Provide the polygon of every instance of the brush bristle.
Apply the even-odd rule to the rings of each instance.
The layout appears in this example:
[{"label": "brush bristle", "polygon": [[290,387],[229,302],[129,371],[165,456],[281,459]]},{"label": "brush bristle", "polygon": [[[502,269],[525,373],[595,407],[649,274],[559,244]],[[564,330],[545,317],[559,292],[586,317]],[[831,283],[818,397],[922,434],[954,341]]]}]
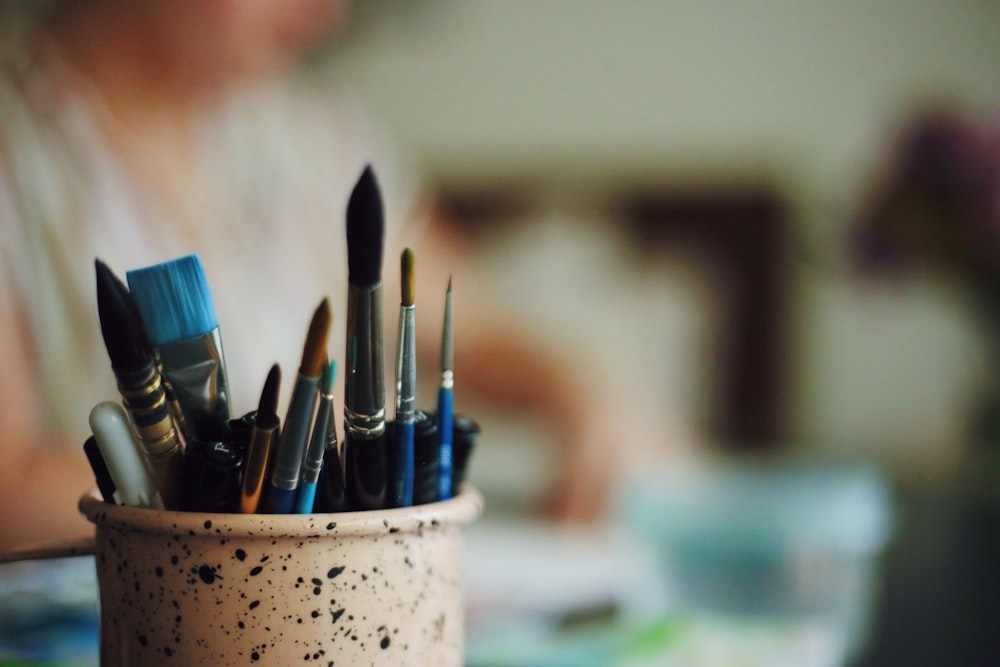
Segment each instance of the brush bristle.
[{"label": "brush bristle", "polygon": [[453,369],[454,359],[453,337],[452,292],[452,279],[450,275],[445,300],[444,317],[442,337],[441,356],[441,371],[448,371]]},{"label": "brush bristle", "polygon": [[153,266],[127,272],[128,283],[139,309],[153,345],[158,346],[192,338],[206,334],[219,327],[214,304],[204,271],[197,255],[189,255],[184,257]]},{"label": "brush bristle", "polygon": [[136,372],[151,364],[153,360],[152,348],[139,311],[125,284],[100,259],[95,259],[98,312],[101,326],[102,336],[110,358],[112,368],[119,372]]},{"label": "brush bristle", "polygon": [[255,423],[259,428],[268,429],[276,427],[278,422],[277,409],[281,377],[280,367],[276,362],[271,368],[266,378],[259,402]]},{"label": "brush bristle", "polygon": [[319,388],[321,393],[326,394],[331,394],[333,393],[336,374],[336,361],[330,361],[324,364]]},{"label": "brush bristle", "polygon": [[381,279],[384,233],[384,215],[382,197],[374,172],[369,164],[365,169],[354,188],[349,199],[346,217],[347,223],[348,270],[350,283],[361,286],[369,286],[378,283]]},{"label": "brush bristle", "polygon": [[414,254],[410,248],[405,248],[401,256],[401,291],[402,297],[401,302],[404,307],[409,307],[414,305],[415,299],[415,275]]},{"label": "brush bristle", "polygon": [[304,347],[300,372],[307,377],[318,378],[321,374],[327,357],[326,346],[330,328],[332,323],[332,316],[328,299],[324,298],[313,314]]}]

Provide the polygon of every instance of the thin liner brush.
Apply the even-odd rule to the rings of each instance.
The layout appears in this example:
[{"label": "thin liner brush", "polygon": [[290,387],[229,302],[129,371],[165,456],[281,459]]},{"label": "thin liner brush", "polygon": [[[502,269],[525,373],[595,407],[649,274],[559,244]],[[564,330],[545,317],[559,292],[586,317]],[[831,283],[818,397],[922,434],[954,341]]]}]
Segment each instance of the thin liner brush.
[{"label": "thin liner brush", "polygon": [[229,389],[220,331],[214,304],[204,271],[197,255],[189,255],[168,262],[128,272],[127,279],[152,343],[162,362],[162,373],[173,389],[183,414],[186,428],[185,437],[189,440],[215,441],[224,439],[226,422],[230,419]]},{"label": "thin liner brush", "polygon": [[336,360],[324,365],[319,388],[320,399],[313,427],[310,443],[303,462],[300,482],[296,498],[295,513],[308,514],[314,511],[318,480],[322,469],[328,442],[330,423],[332,419],[333,388],[337,369]]},{"label": "thin liner brush", "polygon": [[149,463],[155,484],[166,507],[173,508],[177,500],[176,492],[180,478],[183,455],[182,445],[174,426],[154,352],[137,306],[125,285],[104,262],[96,258],[95,263],[98,312],[102,334],[123,403],[135,427],[143,451]]},{"label": "thin liner brush", "polygon": [[272,457],[280,431],[280,419],[277,414],[277,409],[281,376],[279,364],[273,364],[268,374],[261,394],[244,465],[244,475],[241,487],[240,511],[244,513],[256,513],[265,487]]},{"label": "thin liner brush", "polygon": [[263,513],[288,514],[293,512],[303,459],[305,455],[316,404],[318,387],[327,356],[326,348],[332,317],[328,299],[324,298],[314,312],[310,323],[299,369],[277,451],[274,469],[264,500]]},{"label": "thin liner brush", "polygon": [[410,507],[413,503],[414,461],[414,433],[416,390],[415,292],[415,273],[414,256],[411,248],[405,248],[401,256],[401,300],[399,318],[398,351],[396,367],[396,383],[395,422],[393,430],[393,448],[391,452],[389,471],[390,499],[394,507]]},{"label": "thin liner brush", "polygon": [[436,417],[437,424],[439,466],[439,501],[451,498],[452,477],[453,407],[453,388],[454,378],[453,374],[454,356],[452,312],[452,281],[450,276],[446,293],[441,353],[441,379],[438,393]]},{"label": "thin liner brush", "polygon": [[381,275],[384,233],[384,219],[382,199],[374,173],[370,166],[364,170],[349,199],[346,216],[349,279],[348,296],[344,422],[345,430],[344,443],[345,493],[349,509],[356,510],[380,509],[386,507],[388,439],[386,431],[382,315],[382,290]]}]

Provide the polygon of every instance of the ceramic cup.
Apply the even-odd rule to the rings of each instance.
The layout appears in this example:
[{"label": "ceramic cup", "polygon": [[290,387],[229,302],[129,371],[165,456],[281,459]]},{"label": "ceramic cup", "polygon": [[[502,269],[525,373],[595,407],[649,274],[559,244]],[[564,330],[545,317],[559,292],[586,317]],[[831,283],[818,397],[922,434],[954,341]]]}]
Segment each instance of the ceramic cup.
[{"label": "ceramic cup", "polygon": [[95,493],[82,497],[79,509],[97,527],[96,562],[101,611],[101,663],[102,667],[230,665],[461,665],[463,661],[464,603],[461,579],[462,527],[482,513],[482,496],[467,485],[459,495],[448,501],[392,510],[310,515],[256,515],[188,513],[117,506],[103,502]]}]

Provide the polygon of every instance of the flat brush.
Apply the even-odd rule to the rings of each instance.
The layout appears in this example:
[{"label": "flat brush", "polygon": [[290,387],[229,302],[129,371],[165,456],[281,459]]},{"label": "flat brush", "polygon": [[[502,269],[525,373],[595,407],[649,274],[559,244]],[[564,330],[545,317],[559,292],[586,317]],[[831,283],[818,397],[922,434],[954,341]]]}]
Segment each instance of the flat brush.
[{"label": "flat brush", "polygon": [[268,374],[260,398],[246,455],[241,491],[240,511],[244,513],[257,513],[266,484],[273,452],[279,437],[280,421],[277,412],[281,374],[279,364],[273,364]]},{"label": "flat brush", "polygon": [[128,272],[127,279],[151,341],[160,358],[163,374],[173,389],[183,414],[187,430],[185,438],[216,442],[225,438],[225,427],[230,417],[230,397],[221,337],[213,299],[198,255],[189,255],[168,262]]},{"label": "flat brush", "polygon": [[122,401],[135,427],[161,497],[168,509],[175,506],[183,456],[181,442],[175,429],[153,349],[147,334],[138,308],[124,283],[101,260],[95,260],[97,303],[102,335]]},{"label": "flat brush", "polygon": [[347,206],[346,221],[349,272],[346,352],[344,465],[346,499],[350,510],[380,509],[386,506],[388,439],[386,433],[384,386],[381,271],[384,235],[384,219],[382,199],[374,173],[369,165],[364,171],[352,192]]},{"label": "flat brush", "polygon": [[328,300],[324,298],[313,314],[308,331],[301,362],[281,435],[270,484],[265,495],[263,513],[286,514],[293,512],[303,460],[306,450],[316,404],[318,387],[327,356],[326,348],[332,317]]},{"label": "flat brush", "polygon": [[452,311],[452,282],[449,278],[445,301],[444,319],[441,350],[441,377],[437,400],[437,408],[435,416],[437,424],[439,467],[439,487],[438,500],[444,500],[451,498],[453,457],[452,449],[453,427],[453,391],[454,377],[453,373],[454,355]]},{"label": "flat brush", "polygon": [[395,422],[392,434],[393,444],[389,461],[389,484],[391,505],[397,507],[410,507],[413,503],[414,443],[414,432],[416,389],[415,292],[414,254],[410,248],[405,248],[401,256],[401,300],[399,317],[398,350],[396,366],[396,387]]}]

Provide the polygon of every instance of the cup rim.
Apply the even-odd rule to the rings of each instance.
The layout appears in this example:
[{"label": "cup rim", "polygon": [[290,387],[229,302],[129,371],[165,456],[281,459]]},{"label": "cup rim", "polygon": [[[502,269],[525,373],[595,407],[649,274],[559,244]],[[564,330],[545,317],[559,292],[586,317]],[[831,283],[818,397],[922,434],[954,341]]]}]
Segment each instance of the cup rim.
[{"label": "cup rim", "polygon": [[470,523],[483,512],[484,500],[480,491],[466,483],[458,495],[448,500],[402,508],[346,512],[292,515],[188,512],[117,505],[103,500],[95,488],[79,498],[78,508],[87,520],[99,527],[105,526],[151,533],[220,536],[231,538],[265,536],[273,539],[292,537],[314,538],[337,536],[410,533],[436,529],[444,525]]}]

